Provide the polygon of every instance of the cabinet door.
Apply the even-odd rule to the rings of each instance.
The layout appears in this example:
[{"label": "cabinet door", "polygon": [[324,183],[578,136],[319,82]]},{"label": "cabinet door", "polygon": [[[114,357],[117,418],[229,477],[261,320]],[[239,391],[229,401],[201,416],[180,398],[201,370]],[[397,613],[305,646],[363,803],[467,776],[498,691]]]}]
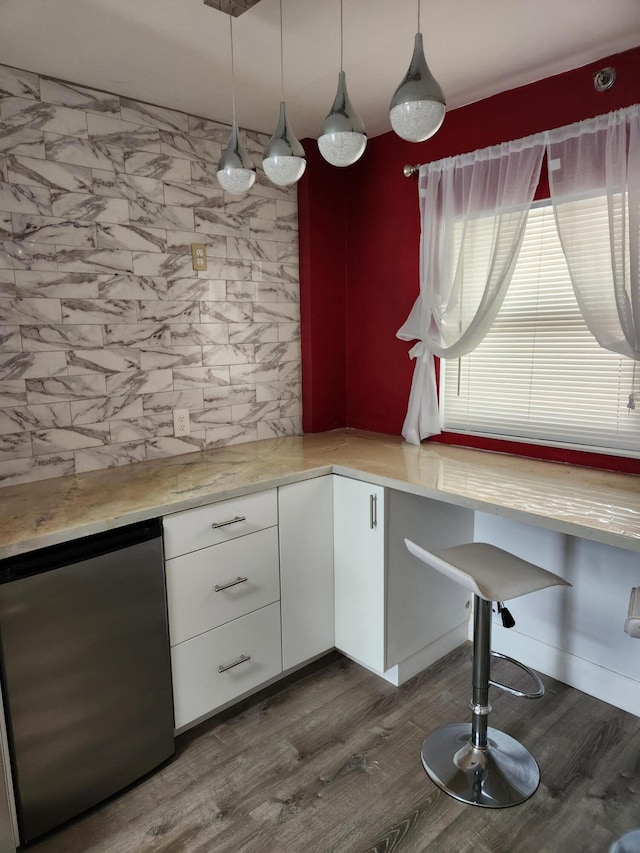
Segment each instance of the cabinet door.
[{"label": "cabinet door", "polygon": [[278,488],[283,659],[284,671],[334,647],[333,516],[333,493],[331,475],[303,481]]},{"label": "cabinet door", "polygon": [[340,650],[357,661],[379,672],[385,670],[385,574],[384,551],[385,521],[385,497],[383,488],[340,476],[334,476],[334,522],[335,614],[335,645]]}]

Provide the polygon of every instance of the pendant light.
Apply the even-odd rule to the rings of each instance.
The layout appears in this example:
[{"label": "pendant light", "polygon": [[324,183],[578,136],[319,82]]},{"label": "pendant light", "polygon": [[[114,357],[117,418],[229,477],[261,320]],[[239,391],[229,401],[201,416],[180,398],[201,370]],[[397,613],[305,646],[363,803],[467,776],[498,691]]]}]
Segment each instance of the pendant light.
[{"label": "pendant light", "polygon": [[224,190],[231,194],[242,194],[248,191],[254,184],[256,177],[255,167],[252,160],[241,143],[236,119],[235,100],[234,62],[232,16],[229,14],[231,53],[232,96],[232,116],[233,120],[229,144],[223,153],[218,165],[217,180]]},{"label": "pendant light", "polygon": [[274,133],[264,151],[262,163],[265,174],[275,185],[286,186],[296,183],[302,176],[306,168],[305,151],[288,124],[284,96],[283,32],[282,13],[282,0],[279,0],[280,16],[281,77],[281,100],[278,121]]},{"label": "pendant light", "polygon": [[338,77],[338,86],[336,96],[330,112],[324,120],[318,140],[318,146],[321,154],[326,161],[335,166],[342,167],[348,166],[354,163],[363,155],[367,142],[366,131],[362,121],[353,108],[349,98],[346,86],[346,77],[343,68],[343,0],[340,0],[340,71]]},{"label": "pendant light", "polygon": [[443,123],[446,107],[442,90],[429,70],[424,54],[422,36],[420,29],[420,0],[418,0],[418,30],[415,37],[414,50],[410,65],[405,77],[392,98],[389,115],[392,127],[397,135],[410,142],[422,142],[434,135]]}]

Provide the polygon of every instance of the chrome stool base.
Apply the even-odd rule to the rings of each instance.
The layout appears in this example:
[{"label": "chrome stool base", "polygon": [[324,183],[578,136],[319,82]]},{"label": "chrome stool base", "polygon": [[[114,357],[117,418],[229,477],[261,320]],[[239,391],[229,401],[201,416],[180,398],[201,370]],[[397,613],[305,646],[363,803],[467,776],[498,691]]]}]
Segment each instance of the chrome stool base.
[{"label": "chrome stool base", "polygon": [[435,784],[452,797],[464,803],[489,808],[503,808],[520,804],[532,796],[538,787],[540,779],[539,768],[533,756],[514,738],[492,727],[487,728],[487,748],[474,748],[471,743],[471,723],[444,726],[434,731],[424,740],[422,748],[422,761],[424,768]]}]

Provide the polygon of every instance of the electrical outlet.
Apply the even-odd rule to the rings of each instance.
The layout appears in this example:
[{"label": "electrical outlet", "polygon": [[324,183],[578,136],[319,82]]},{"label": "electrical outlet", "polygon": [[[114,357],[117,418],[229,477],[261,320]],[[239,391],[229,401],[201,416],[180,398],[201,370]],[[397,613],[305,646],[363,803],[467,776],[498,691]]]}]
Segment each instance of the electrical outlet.
[{"label": "electrical outlet", "polygon": [[190,434],[190,426],[189,409],[177,410],[179,409],[173,411],[174,435],[176,437]]},{"label": "electrical outlet", "polygon": [[191,244],[192,262],[193,269],[205,271],[207,270],[207,263],[206,246],[203,244],[196,244]]}]

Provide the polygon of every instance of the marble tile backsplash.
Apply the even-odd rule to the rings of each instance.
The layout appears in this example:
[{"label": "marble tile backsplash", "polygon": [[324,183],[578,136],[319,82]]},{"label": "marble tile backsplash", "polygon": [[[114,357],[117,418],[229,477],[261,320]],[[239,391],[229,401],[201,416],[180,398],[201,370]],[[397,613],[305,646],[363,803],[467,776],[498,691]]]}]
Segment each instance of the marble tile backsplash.
[{"label": "marble tile backsplash", "polygon": [[[229,136],[228,126],[0,65],[0,485],[55,477],[301,431],[301,397],[297,204],[296,189],[273,187],[260,172],[253,190],[241,197],[225,194],[216,181],[216,165]],[[191,434],[177,439],[173,434],[173,409],[189,409]],[[206,244],[208,271],[192,269],[191,243]],[[257,164],[268,137],[248,131],[245,141]]]}]

